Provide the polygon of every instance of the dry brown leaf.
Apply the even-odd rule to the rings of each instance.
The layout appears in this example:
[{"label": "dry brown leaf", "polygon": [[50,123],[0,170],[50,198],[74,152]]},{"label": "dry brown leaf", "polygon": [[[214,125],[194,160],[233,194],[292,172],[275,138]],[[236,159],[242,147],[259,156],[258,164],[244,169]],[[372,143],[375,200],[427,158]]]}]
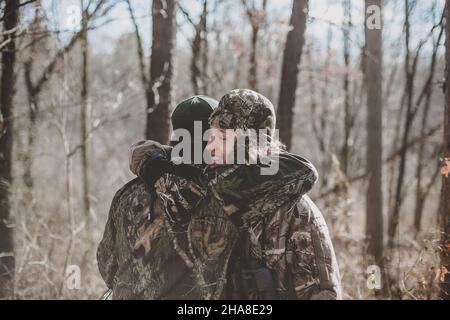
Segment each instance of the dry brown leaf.
[{"label": "dry brown leaf", "polygon": [[441,174],[448,178],[448,177],[450,173],[450,158],[445,158],[443,162],[444,162],[443,166],[441,168]]},{"label": "dry brown leaf", "polygon": [[445,241],[444,247],[443,250],[445,255],[448,256],[450,253],[450,241],[446,240],[448,241]]},{"label": "dry brown leaf", "polygon": [[437,270],[435,280],[438,280],[440,282],[444,282],[446,274],[450,274],[449,273],[448,269],[444,266],[442,266]]}]

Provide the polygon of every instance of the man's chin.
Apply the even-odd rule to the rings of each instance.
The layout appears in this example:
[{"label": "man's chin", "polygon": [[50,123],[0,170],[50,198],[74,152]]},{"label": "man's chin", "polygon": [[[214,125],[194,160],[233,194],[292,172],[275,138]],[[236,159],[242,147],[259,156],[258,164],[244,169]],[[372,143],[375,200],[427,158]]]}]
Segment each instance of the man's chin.
[{"label": "man's chin", "polygon": [[222,162],[221,159],[217,157],[212,157],[211,161],[212,160],[211,166],[212,165],[219,165],[223,164],[223,160]]},{"label": "man's chin", "polygon": [[214,167],[226,165],[226,163],[225,163],[220,159],[212,159],[211,164],[209,164],[210,167]]}]

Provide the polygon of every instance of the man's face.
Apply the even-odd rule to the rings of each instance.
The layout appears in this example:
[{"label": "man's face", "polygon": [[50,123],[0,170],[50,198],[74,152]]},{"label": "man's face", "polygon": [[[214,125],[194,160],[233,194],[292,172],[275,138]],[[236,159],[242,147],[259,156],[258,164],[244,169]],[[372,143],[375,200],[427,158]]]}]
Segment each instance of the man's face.
[{"label": "man's face", "polygon": [[227,130],[212,126],[210,130],[210,134],[206,148],[207,151],[211,153],[212,161],[214,165],[219,164],[234,164],[234,153],[236,138],[236,134],[234,130]]}]

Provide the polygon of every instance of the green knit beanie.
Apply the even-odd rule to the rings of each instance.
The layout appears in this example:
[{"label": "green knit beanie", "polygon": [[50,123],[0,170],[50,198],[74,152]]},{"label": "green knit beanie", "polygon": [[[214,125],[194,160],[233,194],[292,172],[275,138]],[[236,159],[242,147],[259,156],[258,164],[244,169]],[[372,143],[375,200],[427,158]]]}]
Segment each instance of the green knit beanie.
[{"label": "green knit beanie", "polygon": [[202,121],[202,131],[205,132],[209,127],[208,120],[210,116],[218,104],[218,101],[210,97],[201,95],[196,95],[179,103],[172,113],[171,118],[173,130],[180,129],[187,129],[193,136],[194,132],[194,121]]}]

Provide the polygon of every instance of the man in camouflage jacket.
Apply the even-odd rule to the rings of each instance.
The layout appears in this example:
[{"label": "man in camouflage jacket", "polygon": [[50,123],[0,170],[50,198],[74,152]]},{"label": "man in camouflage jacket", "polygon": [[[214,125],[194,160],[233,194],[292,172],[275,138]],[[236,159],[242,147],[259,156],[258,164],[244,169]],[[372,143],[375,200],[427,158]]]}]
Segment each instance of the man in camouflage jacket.
[{"label": "man in camouflage jacket", "polygon": [[[194,281],[191,271],[184,263],[168,241],[164,224],[164,207],[161,198],[157,197],[153,187],[144,182],[141,178],[135,178],[116,192],[111,204],[103,237],[98,247],[97,254],[98,267],[101,275],[109,289],[113,291],[113,299],[195,299],[200,295],[194,289]],[[175,109],[171,118],[173,129],[181,128],[190,129],[189,124],[195,121],[200,121],[207,124],[210,115],[219,102],[209,97],[201,96],[195,96],[180,103]],[[194,114],[189,121],[186,116],[187,113]]]}]

